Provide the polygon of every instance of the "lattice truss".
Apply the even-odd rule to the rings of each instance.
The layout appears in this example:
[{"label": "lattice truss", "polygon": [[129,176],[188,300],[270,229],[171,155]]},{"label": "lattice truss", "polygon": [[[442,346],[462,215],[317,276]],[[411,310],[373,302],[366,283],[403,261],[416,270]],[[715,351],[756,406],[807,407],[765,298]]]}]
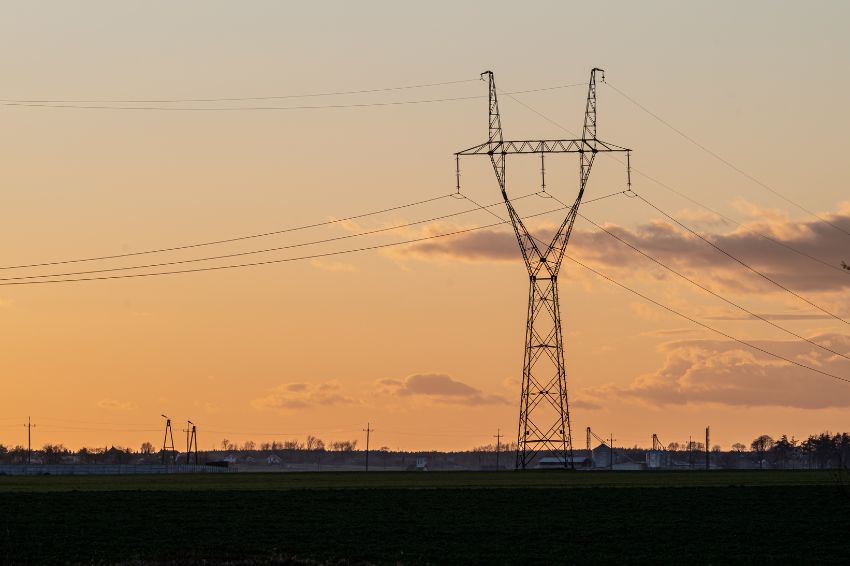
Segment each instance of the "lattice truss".
[{"label": "lattice truss", "polygon": [[[562,326],[560,313],[557,278],[596,155],[601,152],[625,152],[628,160],[630,149],[596,139],[597,110],[596,81],[597,72],[604,78],[604,70],[593,68],[590,75],[582,135],[581,139],[533,140],[504,141],[494,75],[490,70],[481,75],[487,78],[489,90],[489,141],[454,154],[459,165],[461,156],[487,155],[491,162],[530,280],[517,442],[516,467],[521,470],[530,467],[538,456],[555,456],[564,467],[573,468],[572,444]],[[579,184],[577,196],[550,242],[546,244],[531,234],[513,205],[506,189],[506,159],[508,154],[540,154],[541,158],[548,153],[576,153],[579,157]]]}]

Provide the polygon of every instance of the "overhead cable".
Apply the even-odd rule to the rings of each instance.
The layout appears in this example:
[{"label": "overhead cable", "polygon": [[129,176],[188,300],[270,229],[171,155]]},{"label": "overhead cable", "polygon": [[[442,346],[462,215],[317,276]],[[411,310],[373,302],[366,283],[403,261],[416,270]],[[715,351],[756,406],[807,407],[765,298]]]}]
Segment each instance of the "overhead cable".
[{"label": "overhead cable", "polygon": [[190,244],[117,254],[25,264],[0,266],[0,270],[6,270],[39,267],[122,258],[158,253],[184,250],[208,246],[230,243],[316,228],[342,223],[399,210],[414,207],[452,197],[452,193],[404,204],[336,219],[253,234]]},{"label": "overhead cable", "polygon": [[[402,229],[468,214],[474,212],[478,212],[478,207],[416,221],[322,239],[255,250],[251,250],[211,256],[139,265],[105,268],[70,272],[8,277],[0,277],[0,281],[11,281],[33,279],[66,277],[71,276],[154,268],[247,256],[316,245],[383,233]],[[537,193],[519,196],[516,200],[521,200]],[[486,206],[493,207],[502,203],[498,202]]]},{"label": "overhead cable", "polygon": [[364,94],[444,86],[476,82],[480,82],[479,78],[400,86],[368,89],[281,95],[232,97],[220,98],[169,98],[147,99],[0,99],[0,102],[19,103],[56,103],[89,104],[115,103],[122,104],[151,104],[180,103],[248,101],[337,96]]},{"label": "overhead cable", "polygon": [[[282,111],[305,110],[340,109],[411,105],[437,103],[479,99],[487,97],[479,95],[437,98],[394,101],[315,105],[283,106],[239,106],[223,107],[219,106],[199,107],[171,106],[144,106],[101,104],[94,104],[90,105],[66,103],[16,102],[0,102],[0,106],[17,107],[98,110],[147,111],[157,111],[180,112],[191,111],[195,112],[260,111]],[[554,90],[568,88],[581,85],[579,83],[569,84],[517,91],[511,94],[521,94]]]},{"label": "overhead cable", "polygon": [[[838,266],[772,237],[732,219],[728,216],[723,214],[642,171],[632,166],[631,170],[652,182],[728,222],[760,237],[776,245],[837,271],[850,275],[850,271],[845,270]],[[517,98],[507,93],[500,91],[528,110],[573,136],[577,135],[566,127]],[[622,164],[622,160],[612,154],[611,158]]]},{"label": "overhead cable", "polygon": [[756,275],[827,315],[850,326],[850,322],[838,315],[822,307],[781,283],[769,276],[754,268],[736,256],[727,251],[660,208],[639,194],[637,194],[637,198],[694,236],[698,238],[716,250],[730,259]]},{"label": "overhead cable", "polygon": [[850,232],[842,227],[816,213],[755,177],[674,126],[609,82],[604,83],[621,96],[695,146],[754,183],[793,206],[846,235],[850,237]]}]

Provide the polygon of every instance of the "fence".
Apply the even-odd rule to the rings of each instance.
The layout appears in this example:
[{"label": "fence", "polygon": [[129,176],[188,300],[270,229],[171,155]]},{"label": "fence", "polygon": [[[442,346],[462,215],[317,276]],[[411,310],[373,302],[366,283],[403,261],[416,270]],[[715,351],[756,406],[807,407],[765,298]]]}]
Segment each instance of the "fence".
[{"label": "fence", "polygon": [[115,475],[138,474],[213,473],[228,473],[238,471],[233,467],[221,467],[198,465],[142,465],[80,464],[9,464],[0,466],[0,475]]}]

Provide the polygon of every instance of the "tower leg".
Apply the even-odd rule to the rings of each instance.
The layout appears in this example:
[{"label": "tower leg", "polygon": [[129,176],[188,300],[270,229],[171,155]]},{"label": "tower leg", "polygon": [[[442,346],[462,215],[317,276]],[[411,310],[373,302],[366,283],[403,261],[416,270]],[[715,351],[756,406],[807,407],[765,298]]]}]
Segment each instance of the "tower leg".
[{"label": "tower leg", "polygon": [[563,468],[573,468],[571,432],[565,368],[563,339],[556,277],[540,278],[532,276],[530,282],[528,311],[517,445],[516,469],[525,469],[532,466],[538,457],[548,456],[557,458]]}]

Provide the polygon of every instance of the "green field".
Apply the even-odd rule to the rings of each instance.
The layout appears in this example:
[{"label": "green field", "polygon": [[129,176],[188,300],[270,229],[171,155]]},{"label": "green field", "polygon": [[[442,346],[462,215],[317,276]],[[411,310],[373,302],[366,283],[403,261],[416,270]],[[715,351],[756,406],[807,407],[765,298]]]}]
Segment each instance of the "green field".
[{"label": "green field", "polygon": [[850,490],[831,472],[716,472],[542,472],[243,474],[83,477],[0,477],[0,560],[4,563],[228,563],[353,563],[406,564],[583,563],[675,561],[704,564],[845,562],[850,520]]}]

